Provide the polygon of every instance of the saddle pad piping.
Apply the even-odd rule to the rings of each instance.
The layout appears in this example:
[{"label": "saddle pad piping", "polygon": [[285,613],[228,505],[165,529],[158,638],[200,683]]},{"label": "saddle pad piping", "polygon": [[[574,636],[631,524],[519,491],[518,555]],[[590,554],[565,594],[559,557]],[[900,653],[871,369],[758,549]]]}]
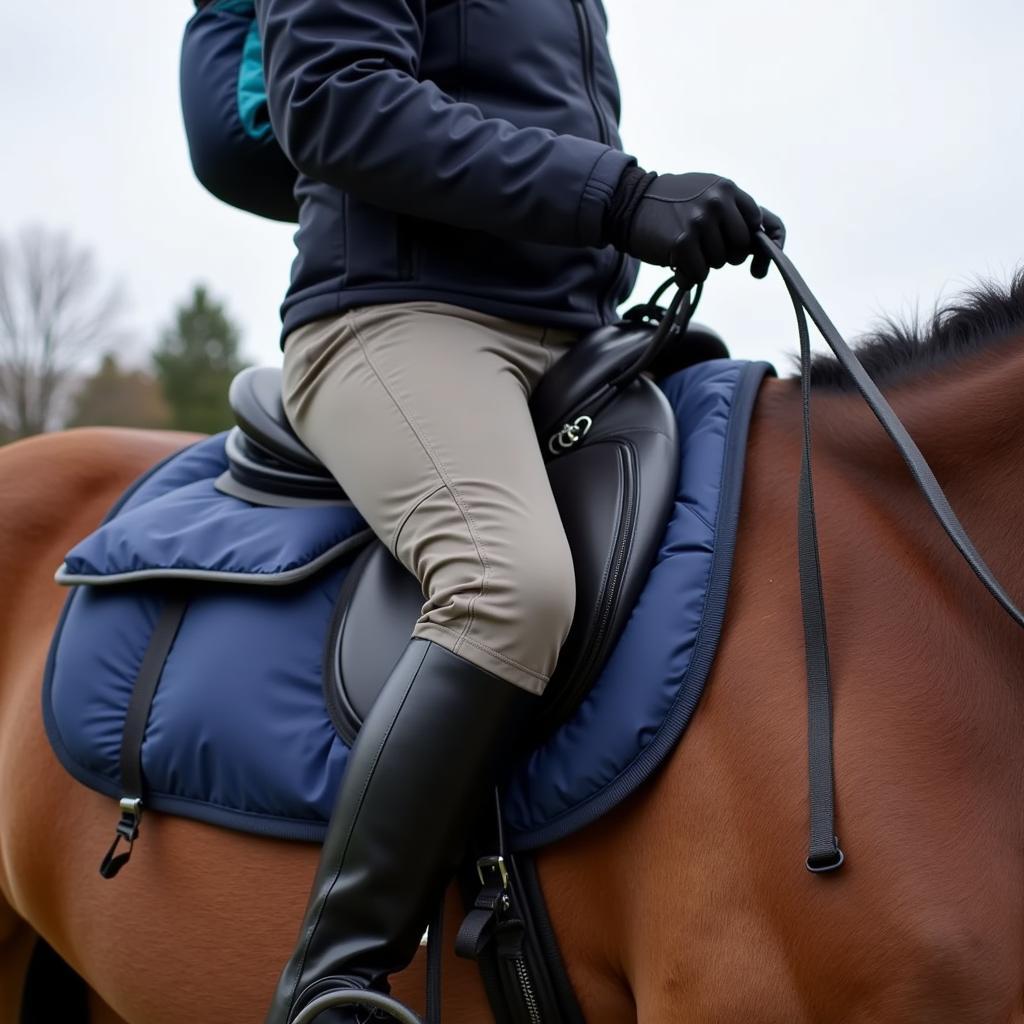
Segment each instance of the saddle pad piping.
[{"label": "saddle pad piping", "polygon": [[754,362],[744,367],[735,393],[726,436],[726,453],[718,502],[718,537],[722,539],[715,546],[701,621],[693,655],[678,692],[664,721],[649,744],[613,779],[587,800],[539,828],[510,836],[509,845],[514,852],[531,850],[559,841],[600,818],[629,796],[652,775],[679,740],[698,704],[717,649],[725,614],[734,554],[746,456],[747,437],[754,404],[764,377],[774,369],[765,362]]},{"label": "saddle pad piping", "polygon": [[65,586],[86,585],[101,586],[160,580],[186,580],[242,584],[257,586],[284,586],[299,582],[314,575],[329,564],[366,543],[372,536],[372,530],[367,528],[340,542],[305,564],[279,573],[247,573],[198,569],[157,568],[105,575],[91,574],[73,574],[68,572],[63,562],[54,577],[57,583]]}]

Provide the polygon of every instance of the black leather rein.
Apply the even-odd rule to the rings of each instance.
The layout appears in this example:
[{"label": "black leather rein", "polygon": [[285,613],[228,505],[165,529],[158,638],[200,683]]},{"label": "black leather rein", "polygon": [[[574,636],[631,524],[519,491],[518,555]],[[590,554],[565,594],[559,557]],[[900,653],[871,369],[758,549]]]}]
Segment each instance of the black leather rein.
[{"label": "black leather rein", "polygon": [[835,834],[832,732],[831,679],[815,514],[811,465],[810,376],[811,355],[807,314],[821,334],[900,453],[939,523],[982,584],[1016,623],[1024,628],[1024,615],[984,561],[962,525],[921,452],[853,351],[849,348],[787,256],[762,231],[757,238],[758,247],[776,264],[794,304],[800,339],[801,385],[803,413],[803,450],[798,499],[798,556],[807,672],[810,811],[810,837],[807,867],[814,872],[829,872],[842,865],[844,857]]}]

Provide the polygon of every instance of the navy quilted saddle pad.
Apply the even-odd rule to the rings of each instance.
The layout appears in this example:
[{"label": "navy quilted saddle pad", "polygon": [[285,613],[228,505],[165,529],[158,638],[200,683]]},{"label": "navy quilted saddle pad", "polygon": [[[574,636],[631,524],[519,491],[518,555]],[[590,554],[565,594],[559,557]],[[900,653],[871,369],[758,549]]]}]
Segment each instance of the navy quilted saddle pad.
[{"label": "navy quilted saddle pad", "polygon": [[[370,533],[353,506],[333,503],[281,509],[256,505],[219,491],[215,483],[226,468],[225,435],[217,435],[180,452],[135,483],[101,528],[69,552],[57,580],[72,587],[51,650],[43,694],[47,733],[62,764],[82,783],[113,797],[121,796],[120,755],[126,712],[142,659],[171,581],[188,580],[190,598],[153,700],[141,747],[147,807],[253,833],[312,841],[321,840],[349,751],[327,710],[323,686],[325,647],[344,580]],[[591,690],[568,720],[513,768],[503,803],[513,849],[530,849],[563,838],[606,813],[646,780],[679,740],[698,702],[715,653],[725,609],[738,518],[748,425],[766,364],[717,359],[682,370],[659,383],[679,422],[680,462],[675,500],[655,561],[625,626]]]}]

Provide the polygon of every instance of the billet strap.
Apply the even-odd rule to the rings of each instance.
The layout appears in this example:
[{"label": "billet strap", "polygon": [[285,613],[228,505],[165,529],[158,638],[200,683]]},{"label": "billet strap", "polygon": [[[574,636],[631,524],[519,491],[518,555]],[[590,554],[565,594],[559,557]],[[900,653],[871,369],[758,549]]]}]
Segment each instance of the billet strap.
[{"label": "billet strap", "polygon": [[808,314],[901,455],[935,517],[979,580],[1014,622],[1024,628],[1024,615],[986,564],[957,517],[924,456],[875,383],[840,334],[787,256],[761,231],[755,242],[778,268],[792,300],[800,333],[803,422],[803,449],[798,500],[798,544],[800,584],[804,626],[808,695],[808,760],[810,803],[810,836],[807,869],[816,872],[828,872],[840,867],[845,859],[835,836],[834,813],[833,725],[830,670],[811,471],[810,368],[811,358],[807,318]]},{"label": "billet strap", "polygon": [[[117,825],[115,837],[100,866],[100,874],[105,878],[113,878],[130,859],[134,843],[138,836],[143,806],[144,784],[142,768],[142,744],[153,701],[164,667],[187,608],[188,601],[182,594],[167,599],[156,622],[138,672],[126,714],[120,754],[122,797],[120,801],[121,817]],[[122,841],[127,842],[127,850],[117,855],[116,851]]]},{"label": "billet strap", "polygon": [[464,919],[456,938],[455,945],[456,955],[464,959],[477,960],[493,940],[502,910],[507,908],[508,902],[507,892],[499,884],[483,885],[475,899],[473,908]]}]

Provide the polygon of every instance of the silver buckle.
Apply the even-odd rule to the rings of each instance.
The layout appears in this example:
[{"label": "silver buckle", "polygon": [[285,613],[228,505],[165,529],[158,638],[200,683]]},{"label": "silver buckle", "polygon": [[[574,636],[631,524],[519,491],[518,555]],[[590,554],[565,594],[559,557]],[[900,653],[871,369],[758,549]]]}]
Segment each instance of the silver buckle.
[{"label": "silver buckle", "polygon": [[555,434],[549,439],[548,446],[550,452],[555,455],[572,448],[587,435],[593,424],[593,418],[585,414],[578,417],[571,423],[565,423],[559,432]]},{"label": "silver buckle", "polygon": [[141,798],[120,798],[119,807],[123,815],[130,816],[139,821],[142,816],[142,802]]}]

